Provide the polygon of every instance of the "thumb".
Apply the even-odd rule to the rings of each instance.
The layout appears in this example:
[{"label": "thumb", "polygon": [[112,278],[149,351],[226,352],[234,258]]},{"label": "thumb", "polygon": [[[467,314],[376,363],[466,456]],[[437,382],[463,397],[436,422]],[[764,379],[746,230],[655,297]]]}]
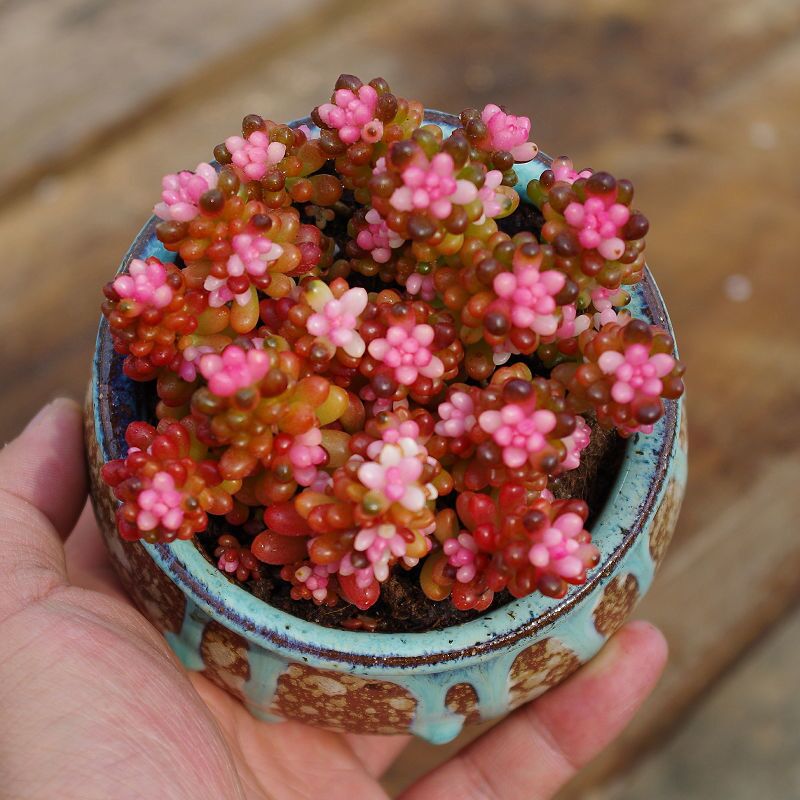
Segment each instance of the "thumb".
[{"label": "thumb", "polygon": [[86,497],[85,461],[83,454],[81,410],[72,400],[57,399],[42,409],[19,436],[0,451],[0,563],[4,566],[5,578],[0,584],[0,621],[43,596],[66,580],[62,540],[68,536],[80,513]]}]

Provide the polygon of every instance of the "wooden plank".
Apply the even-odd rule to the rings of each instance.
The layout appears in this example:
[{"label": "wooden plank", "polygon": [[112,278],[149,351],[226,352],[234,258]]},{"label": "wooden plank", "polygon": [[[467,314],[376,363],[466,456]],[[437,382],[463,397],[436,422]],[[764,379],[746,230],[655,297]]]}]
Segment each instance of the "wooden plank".
[{"label": "wooden plank", "polygon": [[14,155],[0,160],[0,198],[12,194],[26,182],[73,157],[112,131],[117,136],[142,113],[197,73],[234,52],[246,51],[253,42],[285,35],[287,23],[301,19],[322,4],[322,0],[294,0],[290,3],[243,0],[228,5],[212,0],[181,2],[101,0],[41,0],[34,2],[0,4],[0,106],[4,109],[0,130],[0,152]]},{"label": "wooden plank", "polygon": [[800,786],[800,764],[797,758],[797,732],[800,727],[800,672],[797,668],[800,644],[800,610],[795,610],[779,625],[698,704],[691,717],[674,739],[608,788],[593,795],[594,800],[684,800],[688,798],[743,800],[796,797]]}]

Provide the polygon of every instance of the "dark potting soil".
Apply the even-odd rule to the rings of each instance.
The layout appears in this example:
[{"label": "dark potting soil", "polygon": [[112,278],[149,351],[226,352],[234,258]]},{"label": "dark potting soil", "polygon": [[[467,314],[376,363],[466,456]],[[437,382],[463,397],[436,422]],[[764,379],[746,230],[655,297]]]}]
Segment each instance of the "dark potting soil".
[{"label": "dark potting soil", "polygon": [[[438,629],[463,623],[504,605],[514,599],[508,592],[498,593],[489,609],[483,612],[457,610],[449,601],[432,601],[422,591],[419,581],[420,566],[407,570],[397,570],[382,584],[380,598],[366,613],[344,602],[334,607],[318,606],[311,601],[297,601],[290,597],[291,585],[280,578],[280,568],[263,565],[261,578],[240,585],[265,602],[299,618],[329,627],[381,632],[419,632]],[[582,454],[580,466],[553,481],[550,487],[557,498],[580,498],[588,503],[590,510],[588,529],[602,509],[614,484],[625,449],[624,441],[614,432],[600,428],[590,417],[587,421],[592,431],[590,444]],[[513,214],[499,222],[499,228],[511,236],[522,230],[532,231],[539,237],[544,220],[539,209],[523,202]],[[346,223],[352,211],[352,199],[345,195],[334,219],[326,223],[324,233],[334,239],[341,253],[347,240]],[[218,536],[230,530],[228,525],[217,526],[212,522],[207,533],[197,536],[201,548],[212,562],[217,562],[213,555]],[[358,276],[350,276],[370,290],[382,288],[372,284],[377,278],[360,280]],[[531,364],[535,372],[547,373]],[[306,216],[313,216],[314,210],[309,208]]]}]

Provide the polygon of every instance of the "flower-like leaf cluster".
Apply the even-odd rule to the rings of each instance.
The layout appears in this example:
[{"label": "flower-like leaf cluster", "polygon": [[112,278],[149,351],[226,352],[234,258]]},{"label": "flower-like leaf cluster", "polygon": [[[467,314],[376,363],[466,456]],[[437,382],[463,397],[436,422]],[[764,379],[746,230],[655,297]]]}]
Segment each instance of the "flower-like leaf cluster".
[{"label": "flower-like leaf cluster", "polygon": [[[422,588],[431,599],[440,600],[449,596],[456,607],[462,610],[484,610],[491,604],[497,592],[508,590],[514,597],[523,597],[537,590],[548,596],[559,598],[565,595],[569,585],[584,583],[588,569],[598,564],[599,553],[585,527],[588,506],[580,500],[550,500],[544,497],[533,498],[520,484],[507,483],[491,494],[463,491],[457,496],[456,514],[444,513],[436,532],[440,546],[427,561],[421,576]],[[458,528],[458,520],[466,527]]]},{"label": "flower-like leaf cluster", "polygon": [[580,453],[588,444],[589,436],[579,417],[568,408],[563,387],[558,381],[533,376],[524,363],[497,369],[488,385],[483,388],[461,384],[451,385],[444,402],[437,409],[439,419],[434,428],[435,438],[430,447],[443,464],[453,465],[451,470],[457,491],[477,491],[513,482],[536,492],[546,489],[549,477],[580,465]]},{"label": "flower-like leaf cluster", "polygon": [[569,362],[558,365],[553,371],[553,378],[561,382],[567,390],[569,407],[577,413],[593,412],[601,424],[615,427],[624,437],[637,432],[649,433],[664,413],[664,400],[677,400],[684,392],[683,376],[685,368],[673,355],[674,341],[662,328],[620,314],[618,321],[605,323],[599,330],[587,331],[578,338],[583,363]]},{"label": "flower-like leaf cluster", "polygon": [[120,275],[104,287],[105,300],[102,305],[102,312],[108,321],[116,351],[126,356],[123,367],[126,375],[135,380],[151,380],[162,370],[171,366],[179,357],[178,343],[181,337],[191,334],[197,327],[197,317],[204,307],[204,298],[200,293],[188,291],[184,274],[172,264],[165,264],[154,257],[144,260],[132,259],[125,274]]},{"label": "flower-like leaf cluster", "polygon": [[554,161],[551,169],[545,170],[539,179],[531,181],[527,188],[528,197],[543,211],[545,219],[541,239],[553,245],[557,266],[572,277],[582,291],[589,292],[597,286],[614,290],[623,285],[633,285],[641,280],[644,267],[645,236],[649,229],[649,222],[643,214],[632,207],[634,188],[629,180],[618,180],[608,172],[575,171],[570,160],[562,156]]},{"label": "flower-like leaf cluster", "polygon": [[131,422],[126,432],[126,441],[129,447],[127,457],[104,464],[101,477],[110,485],[121,504],[117,511],[118,530],[123,539],[134,541],[141,538],[149,542],[168,542],[176,539],[188,539],[207,528],[208,514],[224,515],[233,508],[232,495],[241,488],[240,482],[223,480],[216,461],[203,457],[202,449],[194,448],[190,430],[182,423],[163,419],[156,428],[144,422]]}]

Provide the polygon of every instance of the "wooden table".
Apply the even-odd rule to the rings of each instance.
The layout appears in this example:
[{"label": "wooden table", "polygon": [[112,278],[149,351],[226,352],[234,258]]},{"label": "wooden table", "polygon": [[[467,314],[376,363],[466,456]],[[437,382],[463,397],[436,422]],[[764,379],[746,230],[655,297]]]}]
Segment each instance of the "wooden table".
[{"label": "wooden table", "polygon": [[[280,120],[301,116],[325,97],[338,72],[385,76],[399,92],[447,110],[497,101],[531,117],[539,146],[635,179],[639,203],[653,221],[648,257],[668,302],[688,369],[691,458],[689,491],[672,551],[640,613],[663,627],[673,647],[670,665],[659,689],[626,734],[562,795],[575,798],[631,764],[685,718],[699,697],[794,604],[800,594],[800,540],[796,535],[800,469],[800,346],[795,285],[780,281],[797,278],[800,129],[800,1],[780,0],[649,3],[644,0],[540,0],[536,3],[407,0],[392,5],[366,1],[270,3],[242,0],[224,7],[212,0],[97,2],[93,0],[0,3],[0,243],[0,355],[2,367],[0,438],[7,440],[54,393],[82,395],[93,345],[102,282],[109,278],[154,201],[162,173],[194,166],[252,110]],[[393,791],[449,753],[416,742],[386,778]]]}]

